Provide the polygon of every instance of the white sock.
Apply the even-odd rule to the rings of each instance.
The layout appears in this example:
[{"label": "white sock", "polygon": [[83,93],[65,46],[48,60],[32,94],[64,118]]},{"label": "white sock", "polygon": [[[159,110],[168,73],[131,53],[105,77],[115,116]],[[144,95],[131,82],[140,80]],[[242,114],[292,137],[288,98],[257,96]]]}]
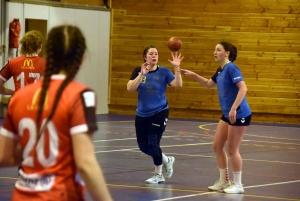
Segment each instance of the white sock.
[{"label": "white sock", "polygon": [[228,168],[224,169],[219,168],[220,176],[220,180],[223,181],[229,181],[228,170]]},{"label": "white sock", "polygon": [[233,182],[239,185],[242,185],[241,180],[242,174],[241,170],[240,172],[233,172]]},{"label": "white sock", "polygon": [[161,175],[162,175],[162,165],[158,165],[160,166],[155,166],[155,173]]},{"label": "white sock", "polygon": [[168,162],[168,157],[164,154],[162,152],[162,158],[163,164],[167,164]]}]

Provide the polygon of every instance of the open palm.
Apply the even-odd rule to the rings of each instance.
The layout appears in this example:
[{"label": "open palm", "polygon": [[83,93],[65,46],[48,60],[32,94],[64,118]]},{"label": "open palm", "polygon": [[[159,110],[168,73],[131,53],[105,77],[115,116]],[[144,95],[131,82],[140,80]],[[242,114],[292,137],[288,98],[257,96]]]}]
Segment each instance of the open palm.
[{"label": "open palm", "polygon": [[175,53],[172,52],[171,55],[172,53],[172,62],[171,60],[167,60],[174,66],[180,66],[180,64],[182,60],[184,57],[181,57],[181,53],[178,54],[177,52]]}]

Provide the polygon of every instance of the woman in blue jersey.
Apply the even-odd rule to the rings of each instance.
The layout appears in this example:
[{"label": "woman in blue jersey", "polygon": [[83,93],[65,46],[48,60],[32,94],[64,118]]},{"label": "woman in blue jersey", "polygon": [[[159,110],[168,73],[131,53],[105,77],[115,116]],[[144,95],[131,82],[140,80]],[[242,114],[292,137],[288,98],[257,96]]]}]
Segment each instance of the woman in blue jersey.
[{"label": "woman in blue jersey", "polygon": [[[220,178],[213,186],[209,186],[208,189],[214,191],[219,191],[221,190],[226,193],[245,193],[241,182],[242,160],[239,152],[239,148],[246,128],[250,125],[251,117],[251,111],[245,97],[247,90],[247,88],[239,69],[233,62],[237,56],[237,48],[228,42],[221,42],[215,46],[214,56],[215,60],[220,66],[214,75],[209,80],[189,70],[182,69],[181,72],[194,78],[197,82],[206,87],[210,88],[217,85],[218,95],[221,108],[223,114],[218,124],[215,135],[213,144],[220,173]],[[227,140],[228,146],[228,150],[231,160],[233,172],[233,182],[229,182],[228,171],[228,161],[227,154],[224,147]]]},{"label": "woman in blue jersey", "polygon": [[137,105],[135,123],[137,142],[140,150],[144,153],[152,157],[155,167],[155,175],[144,182],[152,184],[165,182],[165,179],[162,173],[162,168],[164,167],[166,178],[170,178],[173,173],[173,165],[175,161],[175,158],[171,156],[167,157],[162,151],[160,147],[160,142],[168,120],[169,109],[167,100],[165,96],[167,85],[175,87],[182,87],[182,80],[180,72],[180,64],[183,58],[180,53],[172,53],[173,60],[168,60],[174,67],[175,75],[166,67],[158,66],[158,51],[154,46],[150,46],[144,49],[143,56],[144,62],[141,66],[134,69],[130,78],[127,84],[127,90],[131,92],[136,90],[138,93],[138,101]]}]

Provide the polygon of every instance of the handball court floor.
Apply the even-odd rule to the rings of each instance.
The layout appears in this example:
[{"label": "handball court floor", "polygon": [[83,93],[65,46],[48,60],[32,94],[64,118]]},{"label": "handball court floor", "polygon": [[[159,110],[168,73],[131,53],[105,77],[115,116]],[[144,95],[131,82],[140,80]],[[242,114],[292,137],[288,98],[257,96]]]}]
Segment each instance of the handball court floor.
[{"label": "handball court floor", "polygon": [[[165,200],[200,201],[283,201],[291,201],[300,200],[300,125],[281,125],[254,123],[247,129],[240,150],[243,160],[243,170],[242,179],[246,193],[233,195],[208,191],[207,187],[211,185],[219,178],[219,174],[212,145],[215,130],[218,121],[170,119],[167,126],[161,142],[161,148],[166,155],[175,157],[174,172],[172,177],[162,184],[147,184],[143,182],[153,175],[154,168],[152,159],[139,151],[136,141],[134,123],[134,116],[114,115],[98,115],[98,132],[94,134],[95,153],[104,173],[108,187],[115,201],[161,201]],[[10,200],[14,184],[17,178],[17,168],[0,168],[0,201]],[[229,167],[230,179],[232,179],[231,165]],[[90,200],[89,194],[85,197]]]}]

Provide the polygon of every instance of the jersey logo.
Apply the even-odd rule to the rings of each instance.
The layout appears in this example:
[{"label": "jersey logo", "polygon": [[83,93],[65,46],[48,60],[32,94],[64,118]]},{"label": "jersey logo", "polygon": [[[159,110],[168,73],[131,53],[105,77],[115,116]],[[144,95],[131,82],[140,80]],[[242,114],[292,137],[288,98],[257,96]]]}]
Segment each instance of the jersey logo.
[{"label": "jersey logo", "polygon": [[[38,98],[40,94],[41,90],[41,88],[39,88],[35,93],[32,99],[31,105],[27,105],[27,110],[37,110],[38,108],[38,100],[39,100]],[[48,107],[47,103],[48,101],[48,94],[47,92],[45,99],[44,105],[44,109],[47,109]]]},{"label": "jersey logo", "polygon": [[146,76],[143,76],[142,81],[142,83],[145,83],[146,81]]},{"label": "jersey logo", "polygon": [[241,79],[240,75],[239,77],[235,77],[234,80],[239,79]]},{"label": "jersey logo", "polygon": [[55,182],[56,176],[53,174],[46,175],[30,174],[25,174],[21,169],[20,171],[20,176],[16,183],[16,187],[19,189],[33,191],[46,191],[50,190],[53,186]]},{"label": "jersey logo", "polygon": [[95,93],[91,91],[87,91],[82,94],[84,101],[86,107],[95,107]]},{"label": "jersey logo", "polygon": [[168,119],[169,118],[165,118],[164,125],[165,126],[166,126]]},{"label": "jersey logo", "polygon": [[25,59],[25,60],[23,64],[22,69],[34,69],[33,62],[31,59]]},{"label": "jersey logo", "polygon": [[156,77],[155,75],[154,80],[156,80],[156,81],[160,79],[157,75]]}]

